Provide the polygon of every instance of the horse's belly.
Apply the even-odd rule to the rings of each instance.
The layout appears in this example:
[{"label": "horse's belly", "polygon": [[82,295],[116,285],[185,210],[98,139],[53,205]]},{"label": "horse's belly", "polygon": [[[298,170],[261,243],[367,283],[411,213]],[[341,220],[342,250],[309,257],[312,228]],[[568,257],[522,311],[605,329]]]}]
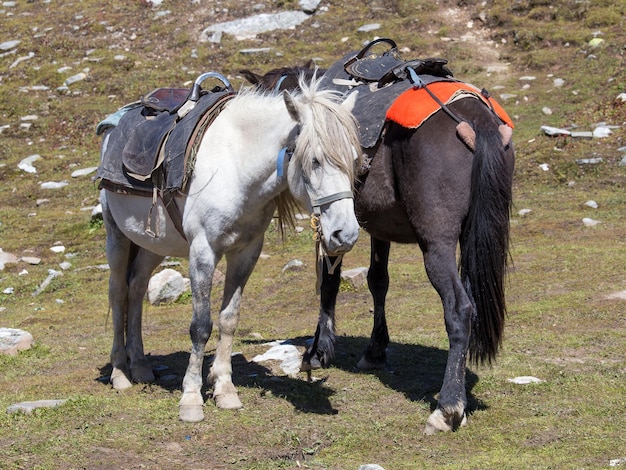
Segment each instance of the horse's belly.
[{"label": "horse's belly", "polygon": [[161,256],[188,257],[189,253],[189,245],[186,239],[179,233],[167,212],[162,202],[159,198],[156,205],[152,208],[152,198],[107,192],[106,197],[108,206],[118,228],[135,244]]},{"label": "horse's belly", "polygon": [[377,211],[359,210],[358,203],[356,214],[360,225],[372,236],[379,239],[399,243],[417,243],[417,238],[415,233],[404,210],[400,206],[395,205],[390,208],[383,211]]}]

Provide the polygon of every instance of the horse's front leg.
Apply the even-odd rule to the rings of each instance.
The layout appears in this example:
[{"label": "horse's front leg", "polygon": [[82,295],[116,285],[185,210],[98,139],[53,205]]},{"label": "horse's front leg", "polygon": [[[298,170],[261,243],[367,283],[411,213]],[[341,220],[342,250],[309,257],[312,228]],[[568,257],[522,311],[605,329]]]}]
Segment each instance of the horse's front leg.
[{"label": "horse's front leg", "polygon": [[329,263],[324,262],[323,267],[321,283],[320,308],[318,322],[313,342],[306,351],[303,356],[301,367],[301,371],[308,371],[328,366],[334,357],[335,333],[335,307],[341,279],[341,261],[338,262],[333,272],[329,273],[328,264],[333,265],[336,261],[337,257],[330,257]]},{"label": "horse's front leg", "polygon": [[211,367],[208,380],[214,385],[213,396],[217,407],[225,409],[238,409],[243,406],[240,400],[236,389],[232,381],[232,349],[235,331],[238,323],[241,300],[244,288],[252,272],[261,252],[263,243],[263,231],[260,236],[253,241],[243,250],[226,254],[227,267],[224,290],[224,296],[219,317],[219,337],[214,360]]},{"label": "horse's front leg", "polygon": [[371,333],[370,342],[367,347],[357,365],[358,368],[364,370],[384,367],[386,363],[386,352],[389,342],[389,335],[386,320],[385,303],[389,285],[388,263],[390,248],[390,242],[371,237],[371,245],[370,266],[367,277],[369,289],[373,299],[374,307],[374,317],[373,328]]},{"label": "horse's front leg", "polygon": [[192,318],[189,330],[192,344],[189,362],[183,381],[183,392],[179,405],[179,416],[182,421],[189,422],[198,422],[204,418],[203,407],[204,402],[201,392],[203,382],[202,371],[206,343],[211,335],[213,324],[210,311],[210,301],[212,285],[212,280],[217,260],[213,252],[206,242],[197,238],[190,244],[189,267],[190,279],[192,294]]},{"label": "horse's front leg", "polygon": [[443,248],[439,247],[434,247],[424,252],[424,262],[429,279],[439,294],[443,302],[445,325],[449,340],[449,349],[443,384],[441,389],[437,406],[433,413],[429,416],[424,430],[425,434],[433,434],[439,431],[452,431],[467,424],[466,413],[467,400],[465,383],[466,371],[466,360],[469,346],[471,322],[473,306],[463,286],[456,267],[454,247]]}]

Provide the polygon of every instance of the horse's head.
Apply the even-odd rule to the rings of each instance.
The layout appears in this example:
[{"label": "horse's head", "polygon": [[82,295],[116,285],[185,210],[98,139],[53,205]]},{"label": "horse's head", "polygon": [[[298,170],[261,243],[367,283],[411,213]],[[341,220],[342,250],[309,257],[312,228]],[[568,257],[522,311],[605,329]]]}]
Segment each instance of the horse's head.
[{"label": "horse's head", "polygon": [[294,197],[311,211],[320,231],[321,240],[328,254],[337,255],[349,251],[357,241],[359,226],[354,212],[353,193],[356,169],[360,167],[361,155],[356,123],[352,115],[350,106],[337,104],[333,92],[318,89],[319,80],[315,78],[309,83],[301,76],[299,87],[301,91],[293,96],[288,92],[282,93],[291,117],[299,124],[299,134],[295,141],[295,147],[288,171],[289,188]]}]

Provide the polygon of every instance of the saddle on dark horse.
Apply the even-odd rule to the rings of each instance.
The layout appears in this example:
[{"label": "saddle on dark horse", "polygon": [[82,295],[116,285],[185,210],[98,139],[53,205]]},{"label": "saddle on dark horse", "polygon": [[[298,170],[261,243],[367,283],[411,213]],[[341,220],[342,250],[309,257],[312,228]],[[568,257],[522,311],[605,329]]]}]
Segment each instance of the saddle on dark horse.
[{"label": "saddle on dark horse", "polygon": [[[474,151],[475,133],[470,124],[456,116],[446,105],[457,99],[470,97],[481,100],[503,122],[502,139],[506,146],[510,139],[513,123],[506,113],[487,91],[456,79],[448,67],[446,59],[438,58],[403,60],[394,41],[387,38],[380,38],[369,43],[359,52],[352,52],[330,67],[323,76],[324,86],[343,92],[346,97],[357,92],[353,114],[358,118],[361,144],[368,156],[361,180],[361,202],[373,210],[385,210],[395,205],[393,167],[390,152],[382,152],[373,158],[383,137],[386,123],[392,121],[406,128],[417,128],[436,112],[442,109],[457,122],[457,135],[470,149]],[[372,47],[381,43],[390,47],[382,54],[374,53]],[[385,187],[371,187],[367,180],[374,180]],[[367,177],[374,173],[378,175],[374,178]]]},{"label": "saddle on dark horse", "polygon": [[[126,105],[99,123],[96,129],[97,135],[102,135],[101,162],[95,177],[100,179],[99,187],[122,193],[156,197],[157,193],[162,198],[177,229],[182,235],[182,217],[178,212],[176,204],[170,204],[174,195],[184,193],[200,141],[205,129],[210,125],[235,93],[228,80],[216,71],[200,74],[190,89],[182,88],[159,88],[146,95],[139,101]],[[211,78],[218,80],[222,83],[209,90],[203,90],[201,86],[204,81]]]}]

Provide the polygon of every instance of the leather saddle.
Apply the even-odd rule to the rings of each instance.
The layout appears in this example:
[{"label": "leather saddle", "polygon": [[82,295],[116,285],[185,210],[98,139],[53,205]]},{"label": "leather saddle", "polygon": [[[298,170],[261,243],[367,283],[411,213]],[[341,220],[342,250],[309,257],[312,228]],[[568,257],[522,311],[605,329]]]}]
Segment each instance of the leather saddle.
[{"label": "leather saddle", "polygon": [[[405,80],[411,77],[426,75],[437,77],[448,78],[453,76],[452,72],[446,67],[448,60],[440,58],[417,59],[404,61],[401,57],[394,40],[386,38],[379,38],[371,42],[344,64],[345,71],[354,78],[364,82],[377,82],[379,89],[393,82]],[[386,43],[391,47],[380,56],[370,51],[373,46],[382,42]]]},{"label": "leather saddle", "polygon": [[[175,140],[181,141],[189,139],[196,125],[203,114],[218,98],[225,94],[233,94],[234,90],[226,78],[214,72],[208,72],[199,76],[195,81],[191,89],[179,88],[160,88],[153,91],[143,97],[140,102],[141,111],[135,115],[134,127],[122,151],[122,162],[125,170],[132,177],[140,181],[144,181],[150,179],[154,169],[159,167],[164,158],[162,154],[166,141],[175,133],[183,133],[183,137]],[[209,78],[216,78],[222,82],[224,86],[217,86],[207,92],[201,88],[202,82]],[[182,145],[186,145],[186,140]]]}]

